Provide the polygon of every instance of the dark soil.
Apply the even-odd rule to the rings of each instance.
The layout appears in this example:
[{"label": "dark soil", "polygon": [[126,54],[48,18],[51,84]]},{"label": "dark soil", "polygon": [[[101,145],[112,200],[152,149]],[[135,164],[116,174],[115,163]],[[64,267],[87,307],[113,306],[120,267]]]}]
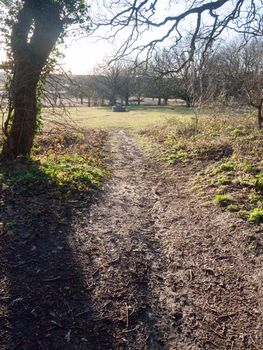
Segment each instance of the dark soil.
[{"label": "dark soil", "polygon": [[[1,236],[0,275],[0,350],[111,349],[167,349],[171,350],[238,349],[263,349],[263,328],[262,309],[263,305],[262,232],[260,227],[238,219],[231,213],[222,211],[213,205],[205,206],[191,193],[190,184],[193,175],[202,168],[202,161],[186,165],[176,165],[175,169],[164,167],[142,151],[134,139],[127,132],[120,131],[116,133],[109,165],[112,171],[110,179],[104,183],[102,191],[93,194],[93,198],[82,207],[72,205],[64,208],[59,213],[55,213],[56,202],[47,202],[47,214],[44,219],[36,216],[35,221],[29,223],[20,234],[11,231]],[[4,209],[25,215],[26,199],[23,203],[15,203]],[[55,214],[60,216],[60,220],[54,221]]]}]

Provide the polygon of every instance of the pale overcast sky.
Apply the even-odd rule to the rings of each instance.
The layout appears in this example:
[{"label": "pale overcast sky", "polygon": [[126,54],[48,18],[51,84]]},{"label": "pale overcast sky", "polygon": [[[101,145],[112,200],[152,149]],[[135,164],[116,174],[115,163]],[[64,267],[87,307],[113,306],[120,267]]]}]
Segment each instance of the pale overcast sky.
[{"label": "pale overcast sky", "polygon": [[77,40],[75,39],[67,40],[69,46],[64,50],[65,58],[61,61],[63,69],[70,70],[74,74],[87,74],[92,73],[93,68],[98,64],[102,62],[104,57],[108,55],[112,55],[112,45],[100,40],[95,41],[90,38],[83,38]]}]

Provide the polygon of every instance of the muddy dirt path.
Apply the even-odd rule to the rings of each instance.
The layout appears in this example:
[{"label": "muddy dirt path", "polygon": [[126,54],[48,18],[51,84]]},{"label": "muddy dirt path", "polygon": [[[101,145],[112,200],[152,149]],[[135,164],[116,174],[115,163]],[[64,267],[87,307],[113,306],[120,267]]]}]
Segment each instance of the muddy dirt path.
[{"label": "muddy dirt path", "polygon": [[225,350],[263,349],[263,245],[261,228],[243,221],[211,204],[205,205],[191,191],[191,178],[206,165],[201,163],[178,164],[173,168],[158,161],[141,149],[135,139],[127,131],[116,131],[114,135],[109,160],[110,175],[93,201],[74,206],[63,214],[63,222],[60,226],[48,225],[49,217],[43,217],[39,225],[35,224],[29,238],[9,240],[2,235],[0,249],[0,350],[6,350],[177,350]]},{"label": "muddy dirt path", "polygon": [[[164,348],[164,336],[162,328],[168,328],[165,309],[160,312],[160,299],[164,290],[163,275],[167,266],[166,258],[161,249],[158,237],[165,228],[158,218],[158,210],[157,205],[159,198],[156,192],[159,180],[153,163],[148,160],[138,146],[135,140],[123,131],[119,131],[116,135],[116,139],[112,151],[111,178],[109,182],[105,184],[102,196],[92,207],[79,232],[76,247],[83,246],[83,253],[88,251],[89,258],[92,263],[95,277],[95,286],[92,292],[92,298],[95,302],[95,308],[100,316],[108,320],[109,332],[113,339],[112,348],[144,349],[143,348],[155,349]],[[83,254],[79,260],[83,261]]]},{"label": "muddy dirt path", "polygon": [[[169,171],[145,155],[134,139],[126,132],[120,131],[115,134],[116,139],[112,151],[111,167],[112,171],[110,180],[105,184],[103,194],[92,206],[89,212],[82,220],[78,217],[72,227],[76,233],[72,239],[72,245],[77,253],[84,272],[91,277],[89,281],[91,299],[96,321],[103,322],[103,332],[106,337],[93,348],[106,349],[227,349],[259,349],[263,343],[262,312],[262,255],[252,251],[258,243],[259,230],[235,218],[232,214],[222,212],[212,206],[203,207],[191,193],[189,181],[193,173],[198,170],[191,166],[178,168],[170,177]],[[246,240],[248,236],[256,243],[250,250]]]}]

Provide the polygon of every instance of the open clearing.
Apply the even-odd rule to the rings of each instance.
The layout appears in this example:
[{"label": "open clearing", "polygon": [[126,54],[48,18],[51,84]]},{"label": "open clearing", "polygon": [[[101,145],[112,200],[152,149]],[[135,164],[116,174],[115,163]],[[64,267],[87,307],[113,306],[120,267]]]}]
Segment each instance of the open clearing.
[{"label": "open clearing", "polygon": [[[214,205],[205,203],[191,191],[193,176],[205,168],[210,160],[197,159],[170,165],[157,159],[153,153],[144,150],[132,135],[131,124],[136,130],[143,112],[146,118],[140,124],[146,124],[153,120],[152,114],[156,113],[155,122],[164,121],[175,110],[166,110],[150,109],[149,116],[144,108],[140,112],[116,113],[110,120],[103,114],[96,122],[98,127],[109,120],[110,129],[107,140],[102,130],[97,130],[92,145],[106,152],[108,175],[104,180],[101,187],[85,194],[82,189],[72,196],[67,187],[63,198],[61,194],[61,181],[67,182],[68,171],[60,166],[58,181],[52,188],[40,186],[42,180],[38,177],[35,185],[22,192],[20,187],[2,185],[2,201],[4,208],[4,218],[10,226],[0,235],[0,350],[6,350],[91,350],[215,350],[263,349],[263,285],[262,226],[247,222],[237,217],[235,213],[225,211]],[[90,130],[85,136],[86,147],[75,145],[68,135],[65,139],[66,152],[88,152],[92,146],[88,146],[94,132]],[[33,178],[29,168],[22,163],[20,181]],[[45,185],[49,186],[56,169],[53,164],[45,178]],[[55,142],[47,153],[63,151],[62,144],[57,141],[58,134]],[[134,118],[123,119],[125,130],[118,128],[121,119],[126,117],[134,114]],[[83,174],[77,163],[76,174],[83,180]],[[39,150],[49,141],[44,138],[39,144]],[[92,121],[90,114],[86,120]],[[95,169],[91,166],[92,175]]]},{"label": "open clearing", "polygon": [[[90,108],[86,107],[70,108],[67,110],[68,114],[68,121],[70,119],[80,127],[87,128],[106,128],[115,129],[117,128],[124,129],[128,128],[133,129],[138,129],[147,127],[153,125],[163,123],[172,118],[189,118],[193,116],[191,109],[183,107],[160,107],[154,106],[150,107],[144,106],[131,106],[127,108],[127,112],[112,112],[110,107],[104,107],[98,108],[92,107]],[[60,117],[51,115],[46,116],[46,111],[43,118],[52,120],[63,121],[64,117]]]}]

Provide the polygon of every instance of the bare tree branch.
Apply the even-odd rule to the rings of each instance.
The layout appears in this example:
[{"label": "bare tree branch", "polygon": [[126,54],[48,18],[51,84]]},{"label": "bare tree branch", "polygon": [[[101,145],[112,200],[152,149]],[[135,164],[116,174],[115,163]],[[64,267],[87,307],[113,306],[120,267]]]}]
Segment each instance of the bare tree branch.
[{"label": "bare tree branch", "polygon": [[[100,15],[93,14],[93,27],[92,34],[102,28],[109,28],[109,32],[105,35],[106,40],[115,41],[117,48],[114,59],[118,59],[131,54],[136,55],[136,60],[139,56],[143,56],[145,61],[152,57],[154,52],[158,51],[158,47],[177,44],[189,29],[187,26],[191,28],[191,38],[189,46],[189,61],[193,56],[195,50],[196,42],[203,41],[203,51],[206,52],[213,43],[222,33],[227,28],[246,33],[250,33],[256,35],[262,34],[261,23],[263,22],[262,15],[263,6],[262,1],[250,0],[217,0],[213,1],[207,0],[195,0],[183,2],[172,0],[169,1],[169,14],[162,19],[163,13],[159,14],[158,11],[161,5],[161,0],[112,0],[109,5],[107,1],[107,8],[100,7]],[[139,44],[145,32],[151,30],[158,29],[153,38],[147,42]],[[121,41],[119,35],[123,30],[125,33],[125,40]],[[185,6],[185,10],[180,10],[180,4]],[[189,25],[189,21],[195,25]],[[162,0],[162,5],[165,5]]]}]

